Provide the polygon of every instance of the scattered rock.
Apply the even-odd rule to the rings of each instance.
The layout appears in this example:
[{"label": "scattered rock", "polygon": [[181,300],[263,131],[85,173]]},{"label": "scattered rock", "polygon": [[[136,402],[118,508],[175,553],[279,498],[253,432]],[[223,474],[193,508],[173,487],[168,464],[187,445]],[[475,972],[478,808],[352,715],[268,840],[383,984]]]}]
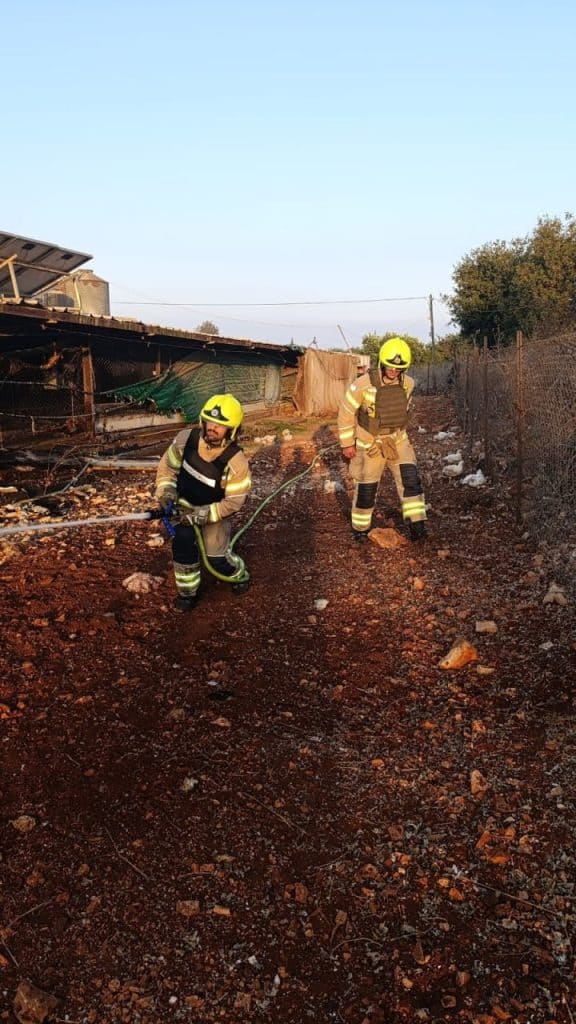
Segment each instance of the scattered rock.
[{"label": "scattered rock", "polygon": [[489,787],[489,784],[485,778],[479,770],[475,769],[470,772],[470,788],[472,795],[481,799],[484,795]]},{"label": "scattered rock", "polygon": [[408,544],[407,539],[392,528],[385,528],[375,527],[369,531],[368,536],[370,540],[378,546],[384,549],[395,549]]},{"label": "scattered rock", "polygon": [[146,545],[152,548],[163,546],[165,543],[165,539],[159,534],[154,534],[146,541]]},{"label": "scattered rock", "polygon": [[483,676],[489,676],[494,674],[496,670],[492,667],[486,666],[481,664],[478,665],[476,670],[478,675]]},{"label": "scattered rock", "polygon": [[471,662],[479,660],[478,652],[474,646],[469,643],[466,639],[459,639],[453,645],[449,652],[439,663],[439,667],[443,669],[458,669]]},{"label": "scattered rock", "polygon": [[19,832],[23,834],[30,832],[35,828],[36,824],[35,818],[28,815],[22,815],[11,821],[12,826]]},{"label": "scattered rock", "polygon": [[494,634],[498,632],[498,627],[496,623],[492,620],[478,620],[475,624],[475,630],[477,634]]},{"label": "scattered rock", "polygon": [[168,712],[166,716],[167,720],[179,722],[185,720],[186,716],[186,712],[184,708],[179,707],[175,707]]},{"label": "scattered rock", "polygon": [[14,1000],[13,1007],[16,1018],[23,1024],[41,1024],[59,1006],[60,1000],[38,988],[29,982],[23,980],[18,987]]},{"label": "scattered rock", "polygon": [[294,897],[297,903],[303,905],[308,902],[308,889],[304,883],[297,882],[294,886]]},{"label": "scattered rock", "polygon": [[0,566],[5,564],[13,558],[15,558],[19,553],[18,549],[7,541],[0,541]]},{"label": "scattered rock", "polygon": [[544,597],[542,602],[544,605],[551,604],[556,604],[563,607],[567,606],[568,601],[562,588],[558,586],[555,582],[552,582],[549,587],[548,591]]},{"label": "scattered rock", "polygon": [[135,572],[122,581],[122,586],[129,591],[135,593],[147,593],[157,588],[163,581],[162,577],[153,576],[149,574],[140,572]]},{"label": "scattered rock", "polygon": [[195,788],[199,785],[199,780],[195,778],[191,777],[185,777],[182,783],[181,787],[181,791],[185,793],[193,792]]},{"label": "scattered rock", "polygon": [[176,903],[176,907],[177,913],[186,918],[190,918],[196,916],[200,913],[200,902],[196,899],[192,899],[190,900],[181,900]]}]

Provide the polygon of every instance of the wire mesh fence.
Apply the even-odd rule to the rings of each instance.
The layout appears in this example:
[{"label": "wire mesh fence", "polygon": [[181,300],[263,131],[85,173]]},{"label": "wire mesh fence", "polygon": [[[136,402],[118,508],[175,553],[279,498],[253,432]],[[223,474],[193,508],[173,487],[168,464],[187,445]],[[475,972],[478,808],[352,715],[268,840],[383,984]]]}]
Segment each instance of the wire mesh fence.
[{"label": "wire mesh fence", "polygon": [[108,346],[103,349],[85,347],[55,351],[49,346],[0,357],[0,447],[36,444],[44,440],[80,433],[95,437],[98,413],[115,407],[120,416],[124,411],[130,419],[129,400],[137,404],[148,402],[161,413],[177,410],[183,413],[187,421],[195,421],[205,400],[212,394],[231,390],[243,404],[291,402],[296,376],[296,367],[282,374],[282,365],[256,353],[243,353],[241,357],[226,353],[211,353],[197,361],[179,359],[173,363],[170,352],[123,350],[119,353]]},{"label": "wire mesh fence", "polygon": [[18,437],[34,439],[46,433],[61,429],[65,433],[77,427],[85,417],[81,358],[79,350],[70,350],[60,354],[57,361],[44,350],[21,355],[0,357],[0,427],[3,435],[12,434]]},{"label": "wire mesh fence", "polygon": [[92,361],[95,394],[104,395],[115,388],[135,384],[153,377],[157,370],[156,359],[153,353],[147,352],[139,352],[137,356],[121,355],[117,352],[101,352],[92,350]]},{"label": "wire mesh fence", "polygon": [[445,392],[449,386],[453,369],[453,365],[451,361],[446,361],[442,362],[412,365],[408,372],[415,380],[418,386],[418,393],[427,395]]},{"label": "wire mesh fence", "polygon": [[514,345],[501,349],[489,349],[486,345],[457,359],[454,366],[454,395],[459,419],[466,435],[468,456],[475,452],[487,475],[512,485],[516,522],[551,540],[576,540],[576,330],[561,335],[528,341],[519,332]]}]

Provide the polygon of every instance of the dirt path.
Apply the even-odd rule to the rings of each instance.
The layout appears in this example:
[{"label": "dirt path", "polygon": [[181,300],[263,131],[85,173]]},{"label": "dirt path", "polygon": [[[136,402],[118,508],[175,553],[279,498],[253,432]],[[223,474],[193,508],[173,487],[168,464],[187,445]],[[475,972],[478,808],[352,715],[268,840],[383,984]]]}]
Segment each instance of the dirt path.
[{"label": "dirt path", "polygon": [[[533,541],[516,533],[505,494],[470,488],[442,477],[443,456],[458,448],[459,438],[434,439],[454,421],[444,399],[420,399],[422,433],[414,433],[431,509],[428,541],[390,551],[350,540],[348,487],[337,452],[264,512],[241,545],[255,582],[241,599],[221,585],[208,585],[200,608],[189,617],[173,613],[168,546],[148,546],[155,527],[144,524],[63,533],[21,544],[2,567],[0,709],[1,828],[0,1019],[11,1019],[14,994],[24,978],[61,1000],[51,1019],[83,1022],[250,1021],[370,1024],[401,1021],[574,1022],[574,824],[575,740],[572,696],[576,649],[573,607],[541,603],[553,577]],[[150,477],[90,477],[91,491],[67,496],[66,516],[147,507]],[[258,497],[304,466],[333,435],[322,427],[313,436],[255,451],[252,461]],[[454,672],[437,666],[459,636],[476,644],[480,660]],[[136,570],[162,578],[156,591],[135,596],[121,585]],[[400,528],[389,481],[380,497],[377,524]],[[497,633],[477,634],[475,623],[495,621]]]}]

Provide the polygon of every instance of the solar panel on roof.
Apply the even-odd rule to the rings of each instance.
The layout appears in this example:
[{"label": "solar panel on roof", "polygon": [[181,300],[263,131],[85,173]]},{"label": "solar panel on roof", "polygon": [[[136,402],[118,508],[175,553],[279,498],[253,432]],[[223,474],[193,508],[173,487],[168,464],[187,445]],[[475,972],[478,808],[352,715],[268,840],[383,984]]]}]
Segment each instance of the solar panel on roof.
[{"label": "solar panel on roof", "polygon": [[92,259],[91,255],[64,248],[56,244],[28,238],[0,231],[0,296],[7,298],[14,297],[14,289],[10,269],[9,260],[15,274],[20,297],[31,297],[50,284]]}]

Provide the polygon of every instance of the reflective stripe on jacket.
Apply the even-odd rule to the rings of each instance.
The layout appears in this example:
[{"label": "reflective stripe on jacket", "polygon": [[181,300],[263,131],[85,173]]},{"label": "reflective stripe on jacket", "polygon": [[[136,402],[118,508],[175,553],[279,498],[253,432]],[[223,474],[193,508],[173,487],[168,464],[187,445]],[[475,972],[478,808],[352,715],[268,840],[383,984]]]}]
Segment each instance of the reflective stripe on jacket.
[{"label": "reflective stripe on jacket", "polygon": [[[223,493],[223,497],[217,497],[215,493],[208,494],[211,500],[197,503],[210,505],[210,522],[217,522],[234,514],[242,508],[251,489],[251,475],[248,461],[241,448],[235,445],[235,451],[220,474],[220,489]],[[180,493],[179,478],[187,443],[193,430],[199,430],[198,426],[180,431],[162,457],[158,467],[155,486],[155,494],[157,498],[167,490],[177,492],[180,504],[184,507],[194,505]],[[198,455],[205,467],[218,460],[227,449],[211,448],[200,434],[198,441]],[[203,473],[199,463],[196,471]],[[210,474],[206,472],[207,479]]]},{"label": "reflective stripe on jacket", "polygon": [[190,433],[184,449],[176,484],[179,498],[193,507],[208,505],[221,500],[225,494],[223,480],[227,464],[240,449],[234,441],[225,448],[220,450],[216,458],[210,461],[203,459],[199,452],[199,443],[201,436],[200,427],[193,427]]}]

